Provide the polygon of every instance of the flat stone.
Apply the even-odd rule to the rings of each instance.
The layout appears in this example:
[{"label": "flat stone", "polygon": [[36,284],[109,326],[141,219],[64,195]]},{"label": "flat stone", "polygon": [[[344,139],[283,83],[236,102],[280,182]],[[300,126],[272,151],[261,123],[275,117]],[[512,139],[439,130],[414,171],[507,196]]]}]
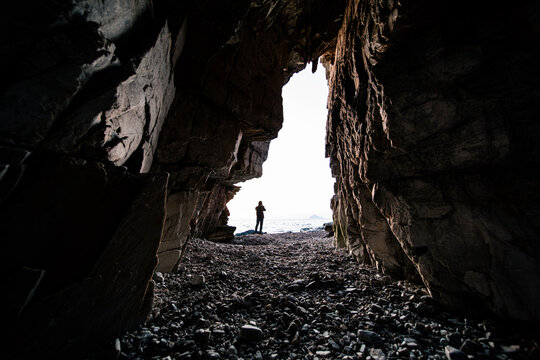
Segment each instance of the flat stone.
[{"label": "flat stone", "polygon": [[407,347],[414,348],[418,347],[418,344],[415,339],[411,338],[404,338],[403,345],[406,345]]},{"label": "flat stone", "polygon": [[501,348],[502,350],[505,354],[514,353],[520,350],[520,346],[518,345],[511,345],[507,346],[505,345],[501,345]]},{"label": "flat stone", "polygon": [[327,358],[331,356],[331,352],[327,350],[318,350],[317,352],[316,350],[316,355],[321,357],[323,358]]}]

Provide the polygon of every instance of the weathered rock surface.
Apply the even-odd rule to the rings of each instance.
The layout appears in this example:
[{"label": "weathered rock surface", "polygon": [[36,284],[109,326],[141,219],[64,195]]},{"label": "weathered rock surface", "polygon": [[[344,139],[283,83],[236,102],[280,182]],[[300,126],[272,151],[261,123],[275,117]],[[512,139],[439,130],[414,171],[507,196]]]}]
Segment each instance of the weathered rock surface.
[{"label": "weathered rock surface", "polygon": [[187,191],[181,192],[170,192],[167,200],[166,217],[163,233],[163,238],[160,244],[158,251],[159,262],[156,271],[165,272],[172,271],[176,265],[186,244],[188,236],[190,232],[190,221],[194,216],[196,208],[197,202],[199,198],[198,194]]},{"label": "weathered rock surface", "polygon": [[[172,101],[174,92],[173,76],[170,63],[171,35],[166,24],[157,36],[155,43],[142,57],[139,63],[131,62],[132,71],[118,65],[102,75],[112,83],[105,85],[111,89],[103,92],[103,83],[99,93],[80,95],[87,97],[78,104],[72,104],[55,123],[55,126],[45,140],[42,146],[45,150],[72,155],[77,155],[120,166],[125,164],[131,157],[131,162],[126,165],[136,172],[147,172],[150,168],[163,121]],[[131,156],[138,150],[137,156]]]},{"label": "weathered rock surface", "polygon": [[0,90],[0,228],[2,235],[2,274],[13,289],[13,296],[8,297],[6,324],[13,329],[13,349],[4,349],[15,357],[32,358],[37,354],[45,358],[75,356],[85,349],[90,349],[143,321],[150,310],[153,296],[151,279],[156,263],[156,254],[162,235],[168,179],[168,174],[138,175],[150,169],[162,124],[174,97],[174,75],[171,58],[174,52],[172,29],[179,30],[176,24],[153,12],[151,1],[111,1],[91,1],[57,2],[3,4],[0,42],[3,56],[9,66],[2,66],[3,83]]},{"label": "weathered rock surface", "polygon": [[[218,3],[196,2],[188,11],[188,30],[182,55],[178,59],[175,69],[176,91],[173,103],[163,126],[152,170],[171,173],[171,193],[188,191],[199,195],[190,205],[196,209],[190,224],[191,236],[206,238],[213,232],[226,208],[226,204],[238,189],[233,184],[261,176],[263,163],[267,156],[270,140],[276,137],[283,122],[281,89],[293,73],[305,67],[307,62],[316,61],[320,55],[332,49],[344,6],[344,1],[322,2],[222,1]],[[184,234],[188,223],[180,223],[176,242],[181,245],[188,241]],[[181,246],[176,249],[176,254],[182,254]]]},{"label": "weathered rock surface", "polygon": [[512,8],[481,2],[465,8],[462,2],[405,2],[349,1],[332,65],[327,62],[330,86],[327,150],[337,182],[337,195],[333,200],[334,218],[343,244],[359,259],[373,263],[388,273],[406,270],[405,276],[417,271],[432,296],[448,306],[476,311],[488,309],[502,316],[523,319],[540,319],[540,293],[535,290],[540,286],[539,197],[538,166],[540,162],[539,148],[533,145],[539,129],[535,116],[539,92],[532,79],[540,79],[533,48],[537,49],[540,32],[533,19],[540,14],[538,3],[525,2]]},{"label": "weathered rock surface", "polygon": [[[110,295],[106,285],[101,292],[91,281],[81,283],[105,255],[134,200],[144,211],[155,211],[165,216],[165,222],[149,222],[142,216],[137,225],[145,228],[136,236],[123,238],[126,257],[143,237],[153,235],[146,253],[134,257],[144,271],[135,276],[122,276],[124,283],[110,280],[118,289],[110,301],[121,305],[124,294],[134,291],[132,303],[141,302],[144,294],[133,289],[151,289],[149,269],[158,255],[157,271],[170,271],[177,267],[190,234],[200,236],[217,234],[227,213],[226,204],[238,189],[234,184],[261,175],[270,140],[276,137],[282,123],[281,88],[291,75],[332,48],[345,1],[304,3],[255,1],[187,2],[138,0],[79,0],[68,2],[45,0],[37,4],[17,3],[12,6],[2,5],[1,52],[5,61],[0,69],[0,192],[3,238],[4,275],[15,288],[11,299],[12,321],[57,319],[57,329],[33,329],[29,349],[36,349],[77,322],[86,324],[80,328],[93,336],[86,340],[73,331],[73,342],[57,348],[59,358],[83,342],[98,342],[142,320],[146,305],[139,310],[130,305],[116,315],[99,307],[83,310],[85,292],[94,291],[97,299]],[[135,201],[149,179],[137,174],[149,172],[169,174],[169,182],[160,188],[167,201],[157,211],[152,202],[144,203]],[[68,291],[73,307],[57,318],[41,303],[62,302]],[[154,241],[164,235],[158,247]]]}]

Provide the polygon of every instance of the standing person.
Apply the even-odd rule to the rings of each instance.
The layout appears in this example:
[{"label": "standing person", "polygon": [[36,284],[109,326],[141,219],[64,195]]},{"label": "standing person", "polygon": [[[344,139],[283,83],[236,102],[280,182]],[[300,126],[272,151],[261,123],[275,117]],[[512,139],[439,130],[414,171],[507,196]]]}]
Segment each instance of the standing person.
[{"label": "standing person", "polygon": [[257,233],[257,229],[259,226],[260,224],[259,233],[262,234],[262,229],[264,217],[264,211],[266,211],[265,207],[263,205],[262,201],[259,201],[258,206],[255,208],[256,212],[257,219],[256,222],[255,233]]}]

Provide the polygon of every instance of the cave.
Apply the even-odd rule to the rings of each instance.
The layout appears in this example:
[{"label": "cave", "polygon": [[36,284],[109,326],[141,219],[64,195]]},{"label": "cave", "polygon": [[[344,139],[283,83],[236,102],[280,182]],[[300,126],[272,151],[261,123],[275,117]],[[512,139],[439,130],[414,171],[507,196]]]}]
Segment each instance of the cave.
[{"label": "cave", "polygon": [[540,147],[535,139],[540,133],[538,117],[539,91],[540,3],[530,0],[506,4],[485,1],[301,0],[172,1],[132,0],[45,1],[2,4],[2,79],[0,103],[0,224],[6,326],[14,330],[10,338],[27,357],[61,358],[100,346],[144,321],[152,308],[153,273],[174,271],[190,238],[206,238],[218,228],[227,204],[239,189],[236,184],[262,175],[262,164],[283,123],[281,90],[294,73],[322,62],[329,84],[326,152],[336,184],[332,201],[335,241],[359,262],[373,265],[392,277],[413,279],[424,285],[432,298],[451,311],[476,310],[509,320],[540,321]]}]

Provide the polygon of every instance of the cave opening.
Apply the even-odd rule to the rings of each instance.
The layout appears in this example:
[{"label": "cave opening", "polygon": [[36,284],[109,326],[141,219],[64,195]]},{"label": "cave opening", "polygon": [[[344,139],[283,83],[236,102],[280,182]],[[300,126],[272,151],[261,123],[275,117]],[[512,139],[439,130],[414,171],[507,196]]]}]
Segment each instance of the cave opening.
[{"label": "cave opening", "polygon": [[[1,46],[6,62],[0,94],[0,232],[2,239],[2,276],[5,281],[8,358],[71,358],[114,339],[110,359],[250,358],[266,359],[363,358],[455,358],[538,359],[539,341],[520,338],[514,328],[477,318],[484,313],[538,325],[540,314],[540,220],[540,164],[538,108],[540,74],[538,60],[540,2],[528,0],[510,5],[482,2],[471,5],[462,1],[258,0],[228,1],[75,0],[68,2],[45,0],[37,7],[18,4],[4,19]],[[317,249],[305,247],[304,237],[289,245],[270,233],[234,247],[208,240],[229,234],[222,223],[237,183],[260,176],[270,143],[282,126],[282,87],[293,73],[320,56],[330,75],[326,147],[335,181],[332,212],[335,237],[310,241]],[[280,195],[296,190],[274,207],[276,196],[259,191],[248,199],[249,228],[255,224],[254,206],[260,199],[277,218],[305,202],[294,197],[306,189],[311,199],[321,192],[308,189],[316,175],[293,187],[294,173],[282,170],[271,186]],[[398,279],[419,275],[431,294],[372,271],[375,267]],[[287,158],[304,150],[311,124],[301,127]],[[272,155],[297,119],[287,119],[283,133],[272,144]],[[254,336],[254,346],[235,346],[243,330]],[[474,318],[461,318],[454,310],[476,313]],[[323,214],[314,209],[291,217]],[[301,172],[305,157],[292,163]],[[520,332],[538,333],[520,325]],[[231,270],[221,271],[230,259]],[[325,209],[330,196],[322,195]]]},{"label": "cave opening", "polygon": [[241,189],[227,205],[230,212],[229,225],[236,226],[236,234],[252,230],[255,225],[255,217],[254,208],[260,200],[266,208],[263,232],[272,233],[305,230],[320,227],[331,220],[330,200],[333,195],[334,180],[331,176],[329,162],[324,153],[324,145],[326,129],[328,85],[325,74],[325,69],[321,64],[313,74],[310,66],[294,75],[284,87],[282,92],[284,120],[283,126],[276,139],[271,141],[268,159],[264,162],[262,177],[241,183]]}]

